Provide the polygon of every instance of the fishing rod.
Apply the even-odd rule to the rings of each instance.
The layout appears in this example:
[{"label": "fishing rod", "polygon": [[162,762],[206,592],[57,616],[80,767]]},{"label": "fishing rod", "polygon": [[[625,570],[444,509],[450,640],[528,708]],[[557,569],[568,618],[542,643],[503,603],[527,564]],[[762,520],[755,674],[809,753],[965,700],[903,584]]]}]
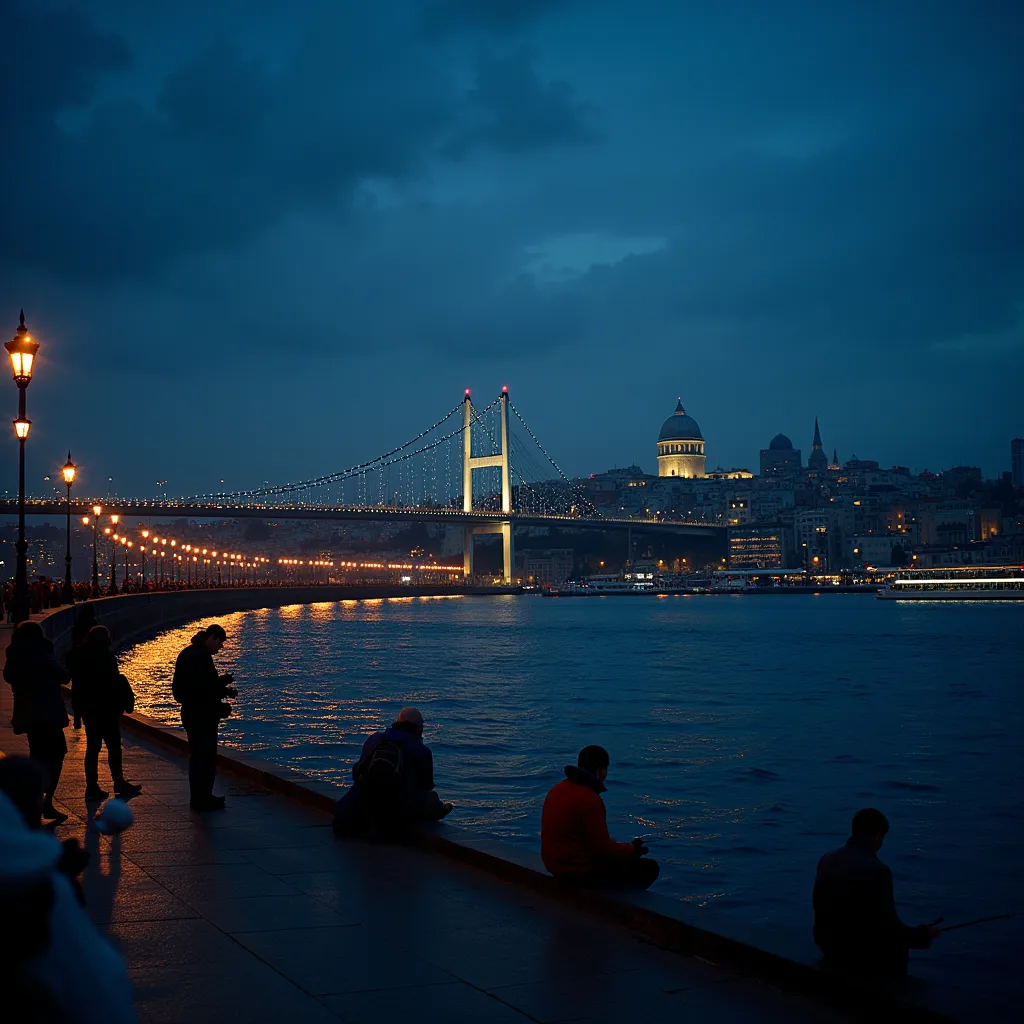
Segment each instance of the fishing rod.
[{"label": "fishing rod", "polygon": [[995,915],[987,916],[952,925],[946,926],[935,930],[941,932],[945,932],[973,926],[979,924],[994,921],[1013,918],[1015,913],[1002,913]]}]

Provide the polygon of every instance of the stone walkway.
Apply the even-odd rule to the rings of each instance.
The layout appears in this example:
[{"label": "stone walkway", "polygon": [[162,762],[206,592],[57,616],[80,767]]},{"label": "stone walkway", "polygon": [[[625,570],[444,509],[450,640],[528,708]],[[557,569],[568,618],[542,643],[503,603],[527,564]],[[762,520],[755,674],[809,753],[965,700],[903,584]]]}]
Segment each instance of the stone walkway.
[{"label": "stone walkway", "polygon": [[[228,797],[226,812],[201,816],[190,813],[184,761],[129,738],[125,743],[126,776],[145,788],[132,803],[137,822],[127,833],[109,840],[88,824],[82,769],[85,733],[68,728],[68,753],[56,803],[71,816],[56,835],[78,837],[94,857],[83,878],[90,915],[114,937],[127,961],[141,1021],[192,1024],[223,1021],[375,1024],[412,1017],[418,1022],[600,1022],[698,1020],[721,1022],[801,1022],[838,1020],[836,1013],[693,959],[669,953],[572,909],[431,853],[402,847],[336,843],[326,816],[222,775],[218,789]],[[10,688],[0,686],[0,751],[24,754],[25,740],[10,731]],[[0,629],[0,648],[7,646],[9,630]],[[101,786],[108,776],[101,757]]]}]

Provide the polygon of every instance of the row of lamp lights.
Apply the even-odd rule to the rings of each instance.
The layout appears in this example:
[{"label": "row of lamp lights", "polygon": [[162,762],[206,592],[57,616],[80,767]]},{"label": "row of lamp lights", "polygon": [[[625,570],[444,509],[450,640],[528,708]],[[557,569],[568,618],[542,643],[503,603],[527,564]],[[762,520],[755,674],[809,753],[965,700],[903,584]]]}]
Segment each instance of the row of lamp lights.
[{"label": "row of lamp lights", "polygon": [[[233,583],[238,573],[246,569],[257,569],[270,562],[268,558],[228,552],[180,542],[176,539],[157,535],[148,528],[141,529],[138,543],[116,529],[120,520],[119,514],[114,513],[109,515],[110,525],[103,528],[103,535],[109,539],[111,553],[109,594],[118,593],[116,577],[116,553],[120,544],[124,559],[124,582],[127,583],[129,575],[129,552],[137,549],[140,556],[140,575],[142,587],[146,585],[146,553],[154,562],[154,582],[158,585],[168,581],[181,583],[183,579],[190,585],[199,582],[201,566],[204,583],[209,584],[211,568],[216,570],[218,585],[223,583],[224,570],[227,570],[229,584]],[[97,504],[92,506],[92,516],[82,516],[82,525],[93,527],[93,554],[92,591],[94,596],[99,596],[99,580],[97,550],[99,524],[103,509]]]}]

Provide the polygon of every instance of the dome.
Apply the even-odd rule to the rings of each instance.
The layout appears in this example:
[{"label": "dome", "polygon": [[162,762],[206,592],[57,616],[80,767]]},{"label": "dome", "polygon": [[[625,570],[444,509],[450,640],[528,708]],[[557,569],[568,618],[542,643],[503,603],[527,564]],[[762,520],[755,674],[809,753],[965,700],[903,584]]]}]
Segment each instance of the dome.
[{"label": "dome", "polygon": [[793,451],[793,445],[791,441],[786,435],[779,433],[772,438],[769,445],[769,450],[780,450]]},{"label": "dome", "polygon": [[693,418],[686,414],[680,399],[674,414],[664,422],[658,437],[659,442],[668,441],[689,440],[704,441],[698,424]]}]

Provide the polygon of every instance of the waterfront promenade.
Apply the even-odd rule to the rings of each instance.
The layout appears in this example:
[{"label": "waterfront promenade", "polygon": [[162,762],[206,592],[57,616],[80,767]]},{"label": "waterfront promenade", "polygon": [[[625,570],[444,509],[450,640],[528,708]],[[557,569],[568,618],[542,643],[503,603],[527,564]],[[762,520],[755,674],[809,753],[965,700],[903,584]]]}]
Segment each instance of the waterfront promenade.
[{"label": "waterfront promenade", "polygon": [[[69,752],[56,803],[71,817],[56,835],[78,837],[94,857],[83,878],[90,916],[111,934],[126,958],[141,1021],[170,1022],[303,1020],[369,1022],[414,1015],[421,1021],[620,1021],[628,1018],[803,1022],[847,1019],[808,1001],[694,959],[667,952],[584,913],[430,852],[402,847],[336,843],[326,815],[222,773],[220,789],[229,799],[223,815],[190,814],[184,759],[125,736],[126,775],[145,789],[132,803],[137,823],[121,837],[102,837],[87,823],[82,766],[85,733],[67,729]],[[24,754],[25,739],[10,732],[10,687],[0,687],[0,751]],[[10,628],[0,629],[0,647],[8,644]]]}]

